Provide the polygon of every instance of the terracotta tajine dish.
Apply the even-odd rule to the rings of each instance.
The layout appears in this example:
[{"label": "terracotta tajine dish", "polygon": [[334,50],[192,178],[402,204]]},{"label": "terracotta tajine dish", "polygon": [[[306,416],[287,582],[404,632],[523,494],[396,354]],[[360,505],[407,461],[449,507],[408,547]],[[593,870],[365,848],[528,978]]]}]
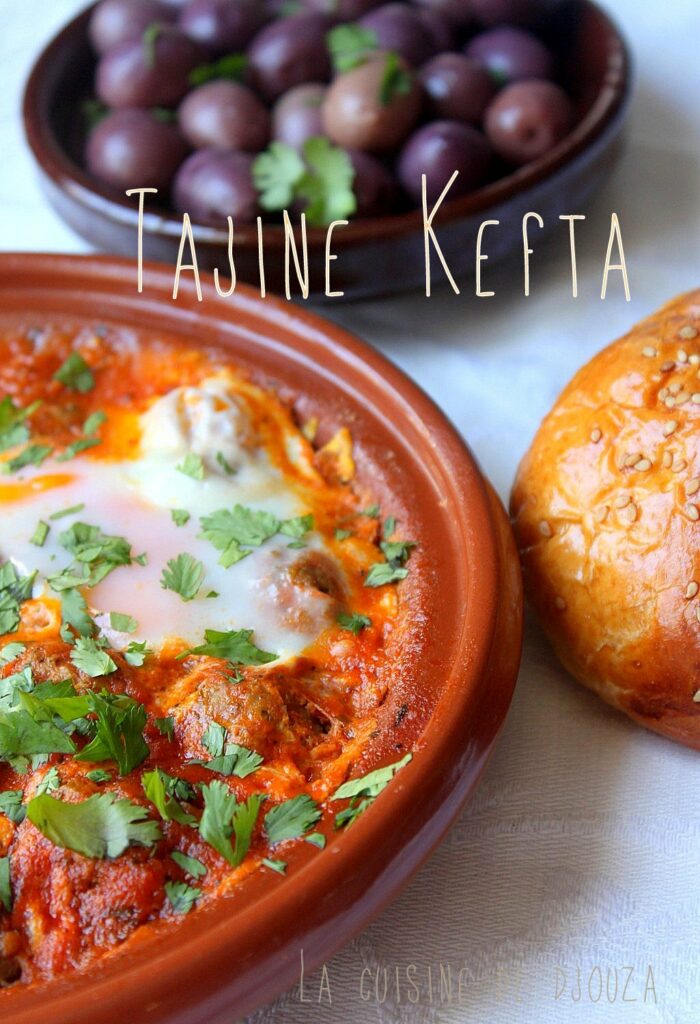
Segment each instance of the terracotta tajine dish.
[{"label": "terracotta tajine dish", "polygon": [[[120,403],[138,402],[140,392],[159,398],[157,380],[190,382],[199,357],[235,364],[250,395],[273,391],[289,422],[299,422],[314,439],[313,460],[327,477],[339,447],[323,447],[344,430],[351,437],[354,468],[350,487],[359,500],[377,502],[359,515],[377,519],[376,506],[392,518],[381,529],[415,541],[415,548],[397,550],[385,543],[380,550],[395,561],[398,583],[362,593],[363,571],[355,579],[352,602],[371,601],[372,619],[398,606],[399,614],[373,647],[368,627],[366,644],[332,625],[322,634],[346,651],[375,651],[367,665],[369,678],[383,650],[398,650],[395,666],[390,664],[384,693],[371,710],[377,722],[356,760],[345,763],[343,778],[357,778],[377,768],[400,761],[401,767],[382,790],[351,812],[348,828],[320,797],[312,837],[306,826],[275,848],[273,862],[260,861],[258,825],[248,855],[249,870],[224,892],[218,890],[186,914],[174,914],[162,900],[162,867],[182,829],[187,829],[186,850],[206,860],[210,875],[226,865],[206,843],[197,793],[207,788],[192,775],[188,795],[176,794],[195,815],[182,823],[155,808],[176,806],[174,797],[159,806],[144,800],[143,779],[108,762],[86,776],[83,762],[106,758],[93,747],[91,756],[83,757],[84,736],[91,736],[90,714],[74,737],[73,755],[53,755],[54,788],[36,797],[35,780],[46,778],[46,764],[10,764],[20,786],[30,778],[26,815],[10,843],[11,877],[17,906],[25,906],[28,879],[32,880],[31,844],[46,872],[31,883],[28,906],[35,916],[60,878],[61,892],[81,878],[93,879],[76,897],[105,915],[99,933],[116,939],[96,957],[86,954],[83,939],[95,922],[85,918],[71,940],[82,958],[59,971],[49,969],[67,936],[53,932],[51,913],[34,918],[51,938],[51,950],[37,949],[25,983],[18,977],[0,995],[0,1015],[5,1024],[92,1024],[97,1011],[101,1024],[138,1020],[144,1024],[222,1024],[252,1011],[298,981],[301,949],[309,972],[367,924],[396,895],[441,838],[476,785],[509,706],[520,658],[522,605],[519,569],[509,526],[502,507],[455,430],[423,392],[376,352],[331,324],[274,300],[260,300],[243,288],[224,300],[207,279],[200,304],[193,286],[183,284],[178,301],[172,301],[172,270],[146,265],[142,295],[137,294],[134,264],[111,258],[83,258],[47,255],[3,255],[0,259],[0,319],[6,362],[13,359],[18,373],[4,379],[9,392],[29,397],[36,363],[46,367],[45,403],[28,412],[32,442],[72,417],[81,423],[89,408],[106,447],[119,450]],[[48,828],[36,800],[46,811],[84,800],[90,786],[107,786],[106,800],[136,801],[149,833],[161,836],[112,856],[103,852],[94,876],[85,849],[92,837],[66,841]],[[115,663],[96,673],[74,654],[91,646],[79,623],[68,624],[64,609],[62,632],[31,663],[39,680],[53,658],[57,681],[66,667],[76,689],[69,701],[86,700],[104,681],[103,702],[118,699],[114,680],[121,679],[122,709],[128,693],[146,693],[154,668],[131,668],[116,639],[105,640]],[[98,900],[100,881],[122,855],[139,877],[158,868],[161,880],[149,893],[159,895],[157,909],[122,942],[110,908]],[[62,476],[48,478],[50,460],[57,457],[67,476],[94,473],[110,488],[140,442],[126,440],[111,473],[100,456],[64,451],[56,434],[54,455],[33,453],[45,460],[41,468],[27,465],[3,487],[4,502],[32,493],[62,485]],[[226,685],[234,703],[256,678],[284,694],[294,657],[268,677],[258,661],[229,658]],[[216,770],[195,757],[183,732],[194,719],[171,712],[169,740],[181,744],[183,773]],[[170,663],[168,679],[181,679],[201,668],[220,676],[226,662],[199,656],[191,649]],[[268,808],[279,806],[274,773],[264,765],[256,778],[268,778],[260,795],[268,839],[271,835]],[[143,751],[140,772],[168,743],[168,729],[153,730],[149,719],[143,730],[152,752]],[[261,788],[254,775],[216,768],[228,777],[213,784],[223,794],[225,786]],[[73,338],[92,369],[74,355],[58,369],[51,363],[64,337]],[[319,562],[320,534],[279,557]],[[56,525],[48,514],[50,537],[39,538],[36,559],[44,558],[69,518]],[[21,705],[29,715],[42,702],[32,689],[3,712],[6,719]],[[21,937],[26,918],[12,921],[16,955],[21,963],[22,942],[33,944],[37,932]],[[150,379],[134,375],[131,353],[150,351]],[[115,358],[125,358],[125,374],[105,391],[104,377]],[[226,572],[248,572],[265,548],[237,553],[251,556]],[[6,659],[31,657],[31,642],[28,651],[3,649],[3,680],[12,669]],[[132,605],[118,608],[138,619],[149,614],[134,589]],[[320,710],[307,703],[290,722],[305,723]],[[327,543],[373,532],[359,524]],[[7,504],[4,532],[7,541],[18,514]],[[98,427],[90,402],[110,402]],[[233,468],[217,454],[219,487]],[[129,518],[122,531],[138,541],[139,522]],[[93,614],[93,596],[105,582],[87,585],[88,607]],[[266,437],[275,433],[270,419],[258,420]],[[18,640],[30,626],[22,606]],[[124,339],[127,355],[112,346],[109,338]],[[136,580],[128,567],[109,577]],[[333,587],[328,583],[317,600],[331,600]],[[93,648],[92,655],[104,666],[105,648]],[[106,528],[114,506],[103,501]],[[226,409],[226,399],[219,396],[212,410]],[[18,527],[22,545],[28,536],[20,518]],[[155,584],[154,602],[164,600],[162,590]],[[140,567],[157,564],[156,557],[139,561]],[[365,541],[357,540],[356,551],[368,550]],[[195,865],[180,853],[178,864]],[[307,667],[316,655],[304,651]],[[267,728],[274,728],[274,716],[266,716]],[[26,607],[41,602],[25,596]],[[183,477],[182,488],[197,486]],[[23,423],[19,440],[28,441]],[[197,601],[185,606],[195,614]],[[338,771],[337,758],[327,770]],[[120,887],[114,899],[125,898]]]},{"label": "terracotta tajine dish", "polygon": [[526,590],[560,659],[573,676],[644,727],[700,750],[700,291],[695,290],[668,303],[592,359],[573,378],[543,422],[518,471],[511,502],[515,535],[521,551]]},{"label": "terracotta tajine dish", "polygon": [[[606,177],[620,153],[622,132],[631,93],[631,69],[626,43],[611,18],[591,0],[556,0],[546,18],[546,40],[558,57],[562,70],[562,83],[573,99],[577,122],[572,131],[546,155],[465,196],[443,202],[433,221],[446,261],[460,287],[474,276],[476,235],[483,220],[500,220],[500,226],[489,231],[488,256],[492,264],[522,249],[522,216],[534,210],[544,218],[544,233],[557,228],[559,215],[578,213]],[[78,110],[93,77],[95,60],[87,38],[90,9],[71,21],[49,44],[34,64],[24,98],[24,127],[47,197],[62,218],[76,231],[100,249],[131,256],[136,252],[138,211],[136,199],[123,196],[97,182],[81,166],[85,141]],[[350,299],[425,286],[424,226],[421,209],[353,221],[334,235],[332,287]],[[147,208],[144,223],[144,251],[146,258],[174,262],[178,254],[183,218],[165,208]],[[201,267],[227,269],[228,233],[225,221],[221,227],[195,224],[194,233]],[[236,224],[234,249],[238,279],[258,284],[258,238],[255,224]],[[265,224],[264,245],[268,289],[281,292],[284,286],[284,230],[279,224]],[[311,293],[320,299],[324,295],[326,230],[309,229],[309,264]],[[435,256],[434,281],[442,273]]]}]

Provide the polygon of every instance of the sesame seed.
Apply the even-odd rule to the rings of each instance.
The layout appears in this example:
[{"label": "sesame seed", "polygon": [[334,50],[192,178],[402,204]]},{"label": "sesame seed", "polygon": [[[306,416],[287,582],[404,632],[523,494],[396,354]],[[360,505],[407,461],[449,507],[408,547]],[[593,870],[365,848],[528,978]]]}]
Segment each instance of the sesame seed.
[{"label": "sesame seed", "polygon": [[609,512],[609,506],[605,505],[598,509],[595,514],[595,518],[600,522],[604,521],[607,517]]},{"label": "sesame seed", "polygon": [[676,395],[681,391],[682,385],[680,382],[673,382],[669,387],[669,392],[674,395]]},{"label": "sesame seed", "polygon": [[682,363],[688,363],[688,354],[684,349],[680,349],[677,354],[678,361]]},{"label": "sesame seed", "polygon": [[558,610],[562,611],[566,609],[567,605],[565,600],[560,596],[555,596],[555,606]]},{"label": "sesame seed", "polygon": [[642,453],[638,452],[634,452],[627,455],[624,462],[624,466],[627,468],[634,467],[641,458],[642,460]]},{"label": "sesame seed", "polygon": [[678,335],[681,339],[686,340],[692,340],[698,336],[698,331],[694,326],[690,325],[685,325],[678,331]]},{"label": "sesame seed", "polygon": [[670,360],[663,363],[660,368],[660,372],[664,373],[669,372],[674,369],[675,365],[675,361]]},{"label": "sesame seed", "polygon": [[590,437],[591,443],[597,444],[601,440],[602,436],[602,431],[598,428],[594,428],[591,433]]},{"label": "sesame seed", "polygon": [[697,366],[700,362],[700,354],[696,353],[690,354],[689,361],[691,365]]},{"label": "sesame seed", "polygon": [[694,392],[691,396],[691,401],[695,404],[700,404],[700,392]]},{"label": "sesame seed", "polygon": [[695,581],[690,581],[687,586],[685,594],[685,598],[689,600],[695,597],[700,589],[699,584]]},{"label": "sesame seed", "polygon": [[634,503],[630,503],[625,509],[623,514],[629,522],[633,522],[637,519],[638,509]]},{"label": "sesame seed", "polygon": [[616,509],[621,509],[627,506],[631,500],[631,496],[622,494],[615,499],[614,505]]},{"label": "sesame seed", "polygon": [[687,468],[687,461],[683,459],[679,456],[675,456],[672,463],[671,468],[672,472],[677,473],[682,471]]},{"label": "sesame seed", "polygon": [[675,407],[675,399],[672,395],[668,395],[664,400],[664,404],[665,404],[667,408],[671,408]]},{"label": "sesame seed", "polygon": [[700,490],[700,477],[696,477],[689,480],[686,485],[686,493],[689,497],[695,494]]},{"label": "sesame seed", "polygon": [[670,452],[666,451],[663,455],[662,460],[662,466],[665,468],[670,468],[672,464],[673,458]]},{"label": "sesame seed", "polygon": [[663,436],[667,437],[671,436],[676,430],[678,426],[678,422],[675,420],[669,420],[664,424],[663,429]]},{"label": "sesame seed", "polygon": [[679,405],[683,404],[689,400],[691,396],[688,391],[682,390],[676,397],[676,404]]},{"label": "sesame seed", "polygon": [[651,469],[652,465],[651,461],[647,458],[641,458],[636,464],[634,468],[640,472],[645,472]]},{"label": "sesame seed", "polygon": [[548,522],[543,520],[539,524],[539,530],[541,534],[545,537],[551,537],[553,534],[552,528]]},{"label": "sesame seed", "polygon": [[663,401],[667,397],[669,393],[668,388],[665,387],[661,389],[660,390],[658,394],[659,399]]},{"label": "sesame seed", "polygon": [[657,351],[654,347],[650,346],[645,346],[642,350],[642,355],[648,358],[653,358],[657,356]]},{"label": "sesame seed", "polygon": [[688,515],[691,520],[696,521],[700,520],[700,510],[697,505],[690,503],[686,505],[686,511]]}]

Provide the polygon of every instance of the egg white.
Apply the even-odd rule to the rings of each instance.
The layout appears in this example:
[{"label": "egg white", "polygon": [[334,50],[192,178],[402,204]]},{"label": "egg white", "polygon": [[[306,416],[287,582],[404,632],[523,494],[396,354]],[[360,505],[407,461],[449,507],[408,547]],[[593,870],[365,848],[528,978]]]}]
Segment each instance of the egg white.
[{"label": "egg white", "polygon": [[[22,573],[38,571],[35,596],[52,594],[45,579],[70,564],[71,556],[60,543],[60,534],[77,521],[97,526],[106,534],[123,536],[131,543],[133,557],[145,553],[146,565],[120,566],[85,594],[91,613],[116,649],[125,648],[131,640],[145,641],[156,650],[175,638],[190,646],[201,642],[205,629],[229,630],[252,629],[256,645],[285,659],[301,653],[328,623],[328,600],[291,583],[287,570],[302,555],[285,536],[273,537],[228,570],[219,564],[220,552],[200,536],[200,517],[239,504],[273,513],[282,521],[308,512],[263,449],[238,444],[246,427],[244,409],[234,401],[227,403],[205,387],[187,390],[189,410],[216,400],[217,409],[205,408],[183,423],[181,395],[166,395],[143,417],[142,448],[134,459],[117,462],[84,456],[62,463],[49,458],[40,468],[25,469],[10,480],[21,485],[21,497],[2,503],[2,557],[11,559]],[[189,602],[160,585],[165,564],[182,552],[190,554],[205,566],[205,578],[197,596]],[[177,468],[189,450],[199,455],[206,465],[204,480],[194,479]],[[110,629],[110,612],[128,613],[138,624],[131,636]],[[52,527],[44,545],[39,548],[30,541],[39,519]],[[185,509],[191,516],[185,526],[176,526],[170,510]],[[85,507],[58,520],[50,519],[56,512],[81,504]],[[304,539],[310,548],[322,549],[324,543],[313,532]],[[215,459],[223,445],[232,476]],[[64,480],[57,486],[41,489],[54,476]]]}]

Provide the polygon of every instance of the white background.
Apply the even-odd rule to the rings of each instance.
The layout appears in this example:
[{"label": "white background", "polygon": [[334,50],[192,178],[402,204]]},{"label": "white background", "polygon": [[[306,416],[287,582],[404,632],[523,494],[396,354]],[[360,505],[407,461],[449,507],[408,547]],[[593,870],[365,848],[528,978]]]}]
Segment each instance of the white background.
[{"label": "white background", "polygon": [[[299,988],[255,1016],[255,1024],[473,1022],[477,1024],[624,1021],[682,1024],[696,1018],[700,995],[700,758],[635,727],[567,679],[531,622],[518,691],[498,747],[475,799],[437,852],[397,902],[359,938],[327,963],[330,994],[319,992],[320,976],[308,979],[302,1004]],[[700,285],[700,7],[695,0],[609,0],[635,53],[637,84],[625,158],[591,208],[579,237],[579,300],[571,300],[567,235],[532,258],[532,297],[523,298],[520,270],[493,276],[496,299],[478,301],[466,281],[460,298],[443,291],[428,301],[423,295],[328,308],[329,314],[380,348],[428,390],[467,438],[505,500],[519,458],[541,418],[576,367],[632,323],[681,290]],[[84,251],[85,245],[57,220],[39,194],[19,122],[20,89],[34,55],[60,24],[83,4],[78,0],[0,0],[0,249]],[[611,211],[619,213],[630,269],[632,302],[627,305],[615,274],[607,302],[599,301],[602,266]],[[441,965],[463,979],[451,1002],[441,999],[438,980]],[[374,991],[375,971],[389,969],[390,991],[381,1006]],[[598,1003],[590,1000],[586,986],[592,973],[592,998],[598,997],[598,967],[611,986]],[[419,1003],[408,1003],[407,966],[414,964]],[[576,973],[580,971],[584,994],[577,1002]],[[644,993],[650,964],[655,990]]]}]

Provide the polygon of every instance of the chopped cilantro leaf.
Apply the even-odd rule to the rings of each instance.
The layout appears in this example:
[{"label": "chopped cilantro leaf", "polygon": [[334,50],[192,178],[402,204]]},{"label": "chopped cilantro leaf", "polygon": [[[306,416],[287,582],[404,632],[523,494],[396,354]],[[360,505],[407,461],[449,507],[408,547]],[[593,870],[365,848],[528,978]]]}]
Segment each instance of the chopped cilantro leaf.
[{"label": "chopped cilantro leaf", "polygon": [[159,718],[154,719],[153,723],[156,728],[161,734],[171,741],[174,739],[174,730],[175,720],[171,715],[167,717]]},{"label": "chopped cilantro leaf", "polygon": [[[83,584],[93,587],[118,567],[131,564],[132,560],[130,543],[123,537],[104,534],[99,527],[76,521],[70,528],[59,535],[60,543],[80,565],[48,578],[53,589],[65,589],[72,584],[67,583],[71,576],[77,577],[79,569],[84,577],[71,585],[75,586]],[[89,567],[86,572],[85,566]]]},{"label": "chopped cilantro leaf", "polygon": [[36,720],[26,708],[19,707],[8,711],[0,711],[0,760],[5,760],[12,764],[16,758],[24,758],[53,753],[74,753],[74,745],[66,733],[51,720],[51,715],[47,711],[45,719]]},{"label": "chopped cilantro leaf", "polygon": [[335,824],[336,829],[345,827],[353,823],[374,801],[392,779],[413,758],[410,753],[399,761],[375,770],[362,777],[349,780],[337,789],[330,799],[334,801],[348,798],[351,802],[347,807],[336,815]]},{"label": "chopped cilantro leaf", "polygon": [[389,538],[396,530],[396,520],[394,516],[389,516],[385,521],[383,528],[383,534],[385,538]]},{"label": "chopped cilantro leaf", "polygon": [[380,514],[380,508],[379,504],[372,504],[358,514],[370,518],[378,518]]},{"label": "chopped cilantro leaf", "polygon": [[38,547],[43,547],[50,531],[50,526],[42,520],[40,520],[37,525],[29,542]]},{"label": "chopped cilantro leaf", "polygon": [[149,753],[149,748],[143,736],[147,718],[146,711],[143,705],[124,694],[117,695],[104,692],[102,694],[90,693],[88,697],[90,709],[97,717],[94,737],[76,756],[76,760],[98,763],[107,760],[115,761],[122,776],[126,775],[143,762]]},{"label": "chopped cilantro leaf", "polygon": [[70,655],[71,660],[75,667],[94,678],[111,674],[117,670],[117,666],[108,653],[99,646],[95,640],[89,637],[79,636],[76,641]]},{"label": "chopped cilantro leaf", "polygon": [[313,528],[313,516],[306,515],[282,521],[272,514],[264,510],[255,510],[237,504],[232,510],[226,509],[219,510],[201,519],[202,532],[200,537],[212,543],[216,549],[223,552],[219,562],[226,568],[246,557],[250,552],[243,549],[260,546],[278,533],[298,540]]},{"label": "chopped cilantro leaf", "polygon": [[307,794],[302,794],[271,808],[265,816],[264,822],[265,832],[271,845],[287,840],[298,838],[311,829],[321,817],[321,811],[311,797]]},{"label": "chopped cilantro leaf", "polygon": [[263,758],[254,751],[234,743],[227,743],[227,730],[218,723],[212,722],[207,728],[202,738],[202,743],[211,755],[211,760],[203,763],[203,767],[211,771],[224,775],[245,778],[255,772],[263,762]]},{"label": "chopped cilantro leaf", "polygon": [[138,627],[138,623],[134,618],[127,614],[115,612],[110,612],[110,624],[111,628],[119,632],[126,633],[133,633]]},{"label": "chopped cilantro leaf", "polygon": [[79,353],[73,351],[54,375],[54,379],[71,389],[83,393],[89,392],[95,385],[94,376],[89,366]]},{"label": "chopped cilantro leaf", "polygon": [[333,221],[345,219],[356,211],[357,202],[352,188],[355,176],[353,164],[347,152],[343,149],[333,145],[325,136],[308,138],[303,147],[303,154],[309,168],[297,185],[297,196],[306,201],[305,214],[310,225],[318,227],[328,225]]},{"label": "chopped cilantro leaf", "polygon": [[86,773],[86,777],[96,784],[100,784],[112,781],[112,774],[107,770],[97,768],[99,769],[94,769]]},{"label": "chopped cilantro leaf", "polygon": [[31,596],[36,573],[23,577],[19,575],[14,565],[10,562],[0,564],[0,634],[12,633],[17,629],[20,623],[20,605]]},{"label": "chopped cilantro leaf", "polygon": [[83,431],[85,435],[89,436],[95,433],[104,422],[106,421],[107,417],[105,413],[101,411],[96,411],[87,418],[83,425]]},{"label": "chopped cilantro leaf", "polygon": [[19,453],[18,455],[4,463],[4,472],[13,473],[29,465],[33,465],[40,466],[48,457],[52,452],[53,448],[37,444],[30,444]]},{"label": "chopped cilantro leaf", "polygon": [[167,897],[175,913],[183,915],[188,913],[202,896],[202,891],[198,888],[189,886],[187,883],[180,881],[166,881],[164,886]]},{"label": "chopped cilantro leaf", "polygon": [[287,863],[284,861],[267,858],[263,858],[261,863],[266,867],[282,875],[286,874]]},{"label": "chopped cilantro leaf", "polygon": [[8,790],[0,792],[0,814],[4,814],[11,821],[16,824],[20,824],[24,819],[26,815],[26,810],[23,804],[23,791],[21,790]]},{"label": "chopped cilantro leaf", "polygon": [[95,631],[95,624],[87,611],[87,604],[80,591],[74,588],[69,588],[61,591],[60,595],[63,624],[72,627],[81,637],[91,637]]},{"label": "chopped cilantro leaf", "polygon": [[175,466],[177,470],[193,479],[200,481],[204,479],[205,473],[205,468],[201,456],[193,452],[189,452],[181,463]]},{"label": "chopped cilantro leaf", "polygon": [[161,579],[161,586],[165,589],[173,591],[179,595],[185,602],[193,600],[196,596],[204,580],[205,570],[203,563],[187,553],[181,553],[174,559],[169,560],[166,567],[163,571]]},{"label": "chopped cilantro leaf", "polygon": [[325,848],[326,842],[326,836],[320,832],[316,832],[308,834],[304,837],[304,841],[320,849]]},{"label": "chopped cilantro leaf", "polygon": [[60,787],[60,778],[56,767],[51,767],[44,775],[36,786],[35,793],[37,795],[53,792]]},{"label": "chopped cilantro leaf", "polygon": [[207,872],[207,868],[202,862],[197,859],[182,853],[176,850],[171,853],[172,859],[179,867],[193,878],[198,879],[202,878]]},{"label": "chopped cilantro leaf", "polygon": [[179,781],[161,769],[157,768],[151,771],[144,772],[141,778],[142,787],[146,796],[156,807],[164,821],[174,821],[184,825],[196,825],[196,819],[190,814],[184,810],[175,798],[176,786]]},{"label": "chopped cilantro leaf", "polygon": [[326,39],[335,71],[341,73],[348,71],[364,63],[370,54],[378,49],[378,41],[376,33],[372,29],[367,29],[358,24],[349,23],[336,26],[327,34]]},{"label": "chopped cilantro leaf", "polygon": [[211,63],[200,65],[194,68],[189,75],[189,83],[194,87],[216,79],[225,79],[237,81],[243,81],[247,67],[247,56],[243,53],[234,53],[226,55]]},{"label": "chopped cilantro leaf", "polygon": [[132,641],[125,650],[124,655],[126,662],[133,667],[142,667],[148,655],[151,653],[147,646],[146,642],[140,642]]},{"label": "chopped cilantro leaf", "polygon": [[187,524],[191,517],[190,513],[182,509],[171,509],[171,517],[176,526],[181,527]]},{"label": "chopped cilantro leaf", "polygon": [[278,655],[261,650],[250,641],[253,630],[245,630],[223,632],[215,630],[205,630],[205,643],[197,647],[190,649],[177,656],[179,660],[189,655],[206,655],[226,660],[235,665],[262,665],[278,659]]},{"label": "chopped cilantro leaf", "polygon": [[346,529],[336,528],[334,534],[336,541],[342,541],[352,536],[352,531]]},{"label": "chopped cilantro leaf", "polygon": [[27,805],[27,816],[43,835],[56,845],[92,858],[115,858],[121,854],[132,844],[150,847],[163,836],[156,821],[147,820],[148,809],[127,799],[117,800],[114,793],[99,793],[80,803],[68,803],[46,794],[35,797]]},{"label": "chopped cilantro leaf", "polygon": [[21,655],[26,649],[25,643],[17,642],[12,642],[7,644],[0,649],[0,667],[3,667],[11,662]]},{"label": "chopped cilantro leaf", "polygon": [[254,186],[259,194],[261,207],[266,210],[280,210],[287,209],[291,206],[296,194],[296,188],[305,173],[305,164],[294,148],[280,141],[272,141],[267,149],[255,158],[252,168]]},{"label": "chopped cilantro leaf", "polygon": [[221,451],[217,451],[216,458],[217,464],[223,469],[225,474],[229,476],[235,475],[236,469],[230,464]]},{"label": "chopped cilantro leaf", "polygon": [[10,860],[9,856],[0,858],[0,906],[4,907],[5,911],[9,913],[12,909],[12,897],[10,867]]},{"label": "chopped cilantro leaf", "polygon": [[356,636],[364,629],[370,627],[372,623],[370,618],[362,614],[356,613],[340,613],[337,617],[337,622],[342,628],[351,632]]},{"label": "chopped cilantro leaf", "polygon": [[411,78],[398,54],[390,50],[386,55],[383,75],[379,92],[380,103],[386,107],[395,97],[410,94],[412,85]]},{"label": "chopped cilantro leaf", "polygon": [[53,521],[81,512],[85,507],[84,503],[81,503],[56,512],[50,515],[49,519]]},{"label": "chopped cilantro leaf", "polygon": [[10,396],[5,396],[0,402],[0,452],[27,442],[30,435],[25,421],[39,406],[41,402],[36,402],[24,409],[16,406]]},{"label": "chopped cilantro leaf", "polygon": [[61,454],[56,457],[56,461],[62,462],[67,461],[73,458],[84,451],[94,447],[100,444],[101,440],[95,436],[90,438],[80,438],[70,444]]},{"label": "chopped cilantro leaf", "polygon": [[[243,860],[249,848],[253,830],[264,796],[260,794],[252,794],[245,804],[239,804],[235,796],[223,782],[217,780],[201,786],[201,790],[204,800],[204,809],[199,825],[199,830],[203,839],[214,849],[233,867],[237,867]],[[235,832],[235,847],[231,842],[231,837]]]},{"label": "chopped cilantro leaf", "polygon": [[404,564],[408,559],[412,550],[416,546],[414,541],[383,541],[380,546],[387,559],[386,562],[372,564],[365,579],[365,585],[371,587],[377,587],[402,580],[408,576],[408,570]]}]

